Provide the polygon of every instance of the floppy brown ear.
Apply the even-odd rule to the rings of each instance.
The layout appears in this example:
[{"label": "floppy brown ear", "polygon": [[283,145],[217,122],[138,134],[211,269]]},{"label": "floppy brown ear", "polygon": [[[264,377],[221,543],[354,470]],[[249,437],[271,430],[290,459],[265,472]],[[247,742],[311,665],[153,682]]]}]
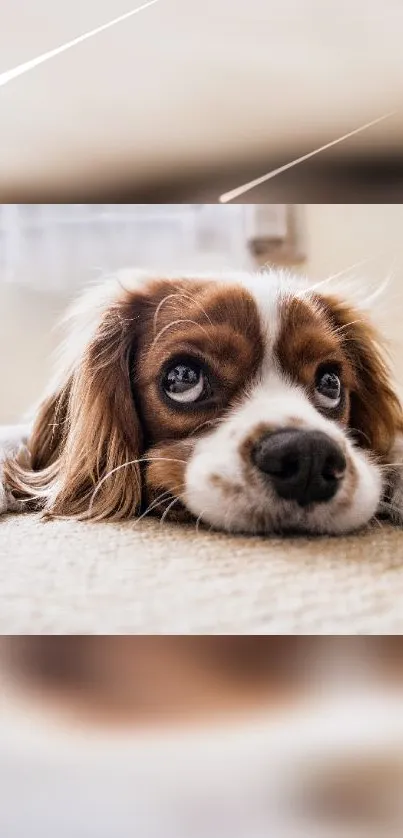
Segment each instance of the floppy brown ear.
[{"label": "floppy brown ear", "polygon": [[130,372],[130,365],[133,342],[133,318],[116,303],[103,314],[100,322],[74,369],[57,392],[45,401],[37,417],[28,445],[30,463],[9,460],[4,469],[7,485],[16,497],[43,509],[46,517],[75,517],[82,520],[121,519],[134,515],[141,502],[141,475],[138,461],[142,448],[142,432],[133,397]]},{"label": "floppy brown ear", "polygon": [[349,424],[352,432],[356,434],[358,445],[369,449],[381,458],[388,457],[403,429],[403,420],[402,407],[391,380],[391,375],[385,352],[376,329],[365,315],[342,302],[335,297],[320,298],[320,304],[325,308],[332,327],[337,333],[342,343],[343,349],[354,369],[357,381],[357,388],[351,394],[351,400]]}]

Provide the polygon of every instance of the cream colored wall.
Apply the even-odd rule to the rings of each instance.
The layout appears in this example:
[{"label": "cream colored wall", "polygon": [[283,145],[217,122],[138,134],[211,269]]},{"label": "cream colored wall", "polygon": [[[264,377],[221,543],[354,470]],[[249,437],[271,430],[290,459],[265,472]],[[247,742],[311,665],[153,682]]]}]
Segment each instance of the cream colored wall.
[{"label": "cream colored wall", "polygon": [[22,287],[0,283],[0,423],[5,424],[19,421],[22,415],[35,403],[49,378],[51,367],[51,355],[56,344],[55,323],[66,306],[66,297],[39,293]]},{"label": "cream colored wall", "polygon": [[403,394],[403,337],[402,333],[403,313],[403,204],[305,204],[306,245],[307,259],[305,270],[314,279],[321,279],[355,265],[349,274],[366,284],[372,291],[390,275],[389,285],[374,309],[373,315],[390,343],[397,381]]}]

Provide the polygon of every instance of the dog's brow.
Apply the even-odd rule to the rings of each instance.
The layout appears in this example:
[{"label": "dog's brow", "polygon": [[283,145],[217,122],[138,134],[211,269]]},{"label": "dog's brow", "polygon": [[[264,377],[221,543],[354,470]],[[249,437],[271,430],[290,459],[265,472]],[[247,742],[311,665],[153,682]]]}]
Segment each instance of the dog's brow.
[{"label": "dog's brow", "polygon": [[178,298],[186,299],[190,301],[202,311],[211,325],[213,324],[209,316],[201,304],[190,295],[185,293],[175,292],[167,295],[162,299],[158,305],[154,315],[153,322],[153,327],[154,337],[156,334],[157,322],[160,311],[163,306],[169,299]]},{"label": "dog's brow", "polygon": [[151,349],[155,345],[162,335],[169,329],[177,325],[184,324],[184,323],[191,324],[198,327],[202,331],[210,341],[210,336],[204,327],[200,324],[195,321],[188,319],[179,319],[174,321],[173,321],[168,324],[161,329],[154,339],[151,345]]}]

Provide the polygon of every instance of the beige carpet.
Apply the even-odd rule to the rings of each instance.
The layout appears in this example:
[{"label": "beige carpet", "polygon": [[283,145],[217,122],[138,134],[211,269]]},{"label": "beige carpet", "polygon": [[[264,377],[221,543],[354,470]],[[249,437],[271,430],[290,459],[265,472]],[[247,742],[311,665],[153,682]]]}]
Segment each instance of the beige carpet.
[{"label": "beige carpet", "polygon": [[7,515],[0,522],[0,632],[8,633],[403,633],[403,533],[385,525],[346,538],[290,539],[241,537],[209,532],[152,520],[122,524],[79,524],[71,522],[42,523],[33,515]]}]

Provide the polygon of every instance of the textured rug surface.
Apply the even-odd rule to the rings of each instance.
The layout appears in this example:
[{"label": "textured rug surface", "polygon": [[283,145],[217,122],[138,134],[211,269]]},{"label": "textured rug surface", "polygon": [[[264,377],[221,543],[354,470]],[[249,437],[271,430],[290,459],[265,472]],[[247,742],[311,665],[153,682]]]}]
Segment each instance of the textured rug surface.
[{"label": "textured rug surface", "polygon": [[403,533],[386,525],[343,538],[274,538],[230,536],[152,520],[119,524],[92,524],[69,522],[42,523],[35,515],[8,515],[0,520],[0,632],[5,633],[327,633],[403,633]]}]

